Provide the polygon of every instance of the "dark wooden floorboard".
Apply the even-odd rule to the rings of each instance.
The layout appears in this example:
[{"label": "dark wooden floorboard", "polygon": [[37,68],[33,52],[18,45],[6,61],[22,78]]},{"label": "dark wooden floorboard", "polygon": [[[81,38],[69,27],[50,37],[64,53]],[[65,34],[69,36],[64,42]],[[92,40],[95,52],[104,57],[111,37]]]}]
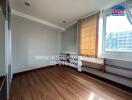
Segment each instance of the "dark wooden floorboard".
[{"label": "dark wooden floorboard", "polygon": [[80,73],[72,69],[64,67],[60,67],[56,66],[54,67],[50,67],[39,70],[34,71],[30,72],[21,73],[21,74],[14,75],[13,80],[11,87],[11,89],[10,100],[132,100],[132,94],[126,92],[110,85],[106,83],[100,81],[86,75],[82,73]]}]

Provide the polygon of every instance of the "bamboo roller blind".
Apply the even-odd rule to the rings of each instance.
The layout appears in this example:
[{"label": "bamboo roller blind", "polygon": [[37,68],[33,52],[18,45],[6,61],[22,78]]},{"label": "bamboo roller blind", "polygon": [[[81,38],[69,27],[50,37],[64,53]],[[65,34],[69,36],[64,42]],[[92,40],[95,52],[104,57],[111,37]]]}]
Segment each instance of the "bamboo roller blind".
[{"label": "bamboo roller blind", "polygon": [[98,44],[97,42],[98,40],[97,32],[98,26],[98,14],[95,14],[81,21],[80,22],[79,27],[80,25],[80,44],[79,49],[80,55],[89,56],[97,56],[97,50],[98,46],[97,48]]}]

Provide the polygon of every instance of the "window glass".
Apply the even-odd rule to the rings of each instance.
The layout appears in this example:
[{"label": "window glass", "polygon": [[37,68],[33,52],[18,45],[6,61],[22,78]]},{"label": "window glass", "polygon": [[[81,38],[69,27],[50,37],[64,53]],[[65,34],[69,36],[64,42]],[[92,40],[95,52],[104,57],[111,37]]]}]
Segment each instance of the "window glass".
[{"label": "window glass", "polygon": [[109,15],[111,16],[107,16],[106,19],[106,28],[105,43],[105,51],[122,51],[120,52],[125,51],[132,51],[132,26],[129,22],[126,16],[115,16]]}]

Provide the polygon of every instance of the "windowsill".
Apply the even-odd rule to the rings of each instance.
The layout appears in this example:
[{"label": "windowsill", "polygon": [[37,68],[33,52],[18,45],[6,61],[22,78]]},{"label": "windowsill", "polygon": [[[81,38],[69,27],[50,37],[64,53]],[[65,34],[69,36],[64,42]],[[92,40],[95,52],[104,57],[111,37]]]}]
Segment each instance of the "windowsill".
[{"label": "windowsill", "polygon": [[104,64],[104,59],[92,57],[79,56],[79,60],[82,61],[95,63],[98,64],[96,63],[100,64]]},{"label": "windowsill", "polygon": [[132,50],[107,50],[104,52],[109,53],[132,53]]}]

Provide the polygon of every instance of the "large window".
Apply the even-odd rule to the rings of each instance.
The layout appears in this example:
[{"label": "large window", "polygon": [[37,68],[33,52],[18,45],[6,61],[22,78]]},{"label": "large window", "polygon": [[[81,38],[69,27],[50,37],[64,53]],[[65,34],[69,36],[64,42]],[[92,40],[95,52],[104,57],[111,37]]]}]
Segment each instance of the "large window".
[{"label": "large window", "polygon": [[125,14],[122,16],[117,15],[119,16],[112,15],[112,9],[108,9],[100,13],[99,24],[99,36],[98,47],[99,45],[98,52],[98,57],[112,59],[128,61],[132,61],[132,23],[131,25],[130,20],[126,11],[125,9]]},{"label": "large window", "polygon": [[111,16],[107,16],[106,19],[106,27],[105,42],[105,51],[109,51],[122,52],[132,52],[132,26],[129,22],[126,16],[115,16],[109,15]]},{"label": "large window", "polygon": [[79,39],[80,37],[79,41],[80,39],[79,51],[80,55],[89,56],[97,56],[97,52],[98,46],[97,47],[98,42],[97,44],[98,39],[97,35],[98,21],[98,14],[94,14],[96,15],[93,15],[87,18],[82,20],[80,23],[80,34]]}]

